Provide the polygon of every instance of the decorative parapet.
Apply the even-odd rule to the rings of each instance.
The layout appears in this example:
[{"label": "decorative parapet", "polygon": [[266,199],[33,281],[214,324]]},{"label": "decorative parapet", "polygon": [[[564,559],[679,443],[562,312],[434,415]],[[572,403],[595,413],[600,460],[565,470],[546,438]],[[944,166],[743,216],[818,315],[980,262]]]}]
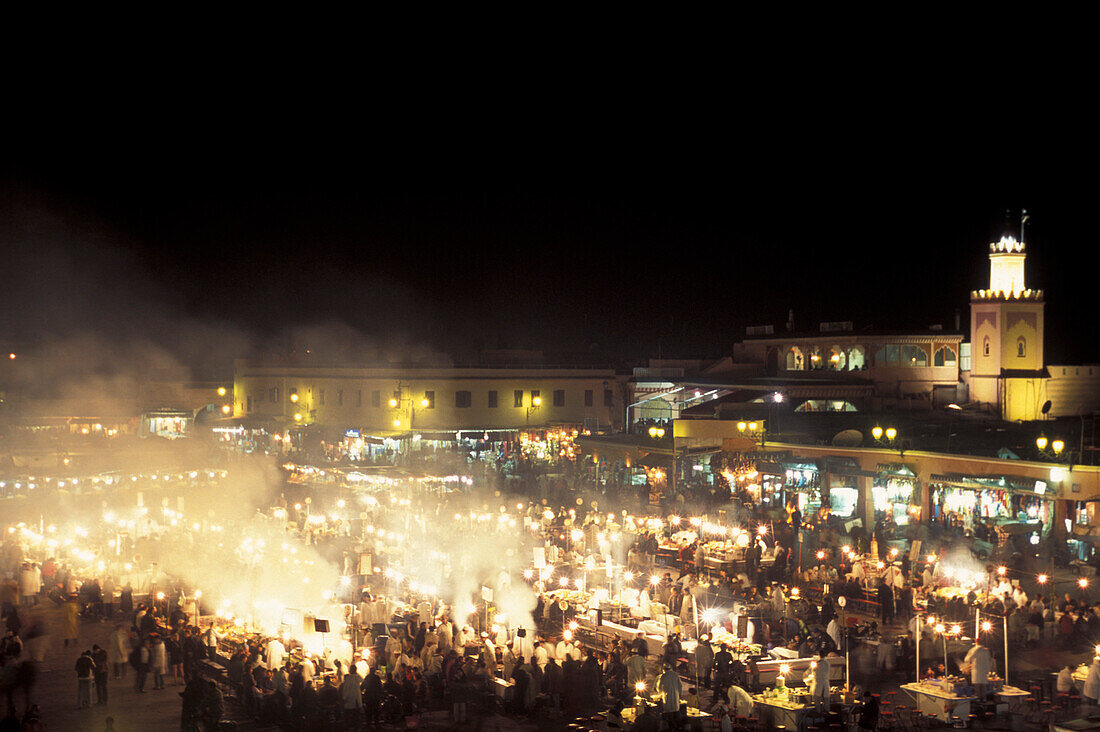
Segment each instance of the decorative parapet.
[{"label": "decorative parapet", "polygon": [[999,241],[990,243],[990,253],[1003,253],[1007,254],[1024,252],[1024,243],[1016,241],[1014,237],[1010,236],[1002,236]]},{"label": "decorative parapet", "polygon": [[971,302],[994,301],[1020,301],[1043,302],[1043,290],[1026,289],[1019,291],[980,289],[971,291]]}]

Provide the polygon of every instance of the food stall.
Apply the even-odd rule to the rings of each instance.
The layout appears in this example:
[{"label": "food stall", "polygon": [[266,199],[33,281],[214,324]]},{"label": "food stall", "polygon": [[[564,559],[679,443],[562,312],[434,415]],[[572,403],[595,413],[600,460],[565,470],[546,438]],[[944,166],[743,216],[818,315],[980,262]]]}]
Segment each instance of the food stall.
[{"label": "food stall", "polygon": [[969,681],[958,677],[943,679],[933,679],[904,684],[900,686],[913,700],[918,709],[925,715],[933,715],[942,722],[950,722],[953,716],[963,720],[969,720],[971,702],[977,698],[964,692],[969,688]]}]

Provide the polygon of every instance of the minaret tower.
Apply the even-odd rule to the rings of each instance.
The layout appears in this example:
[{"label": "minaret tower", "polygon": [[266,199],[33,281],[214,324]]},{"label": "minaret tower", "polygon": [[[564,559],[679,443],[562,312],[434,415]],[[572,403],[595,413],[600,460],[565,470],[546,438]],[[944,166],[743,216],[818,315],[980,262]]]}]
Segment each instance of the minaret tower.
[{"label": "minaret tower", "polygon": [[1025,280],[1026,251],[1023,236],[1023,225],[1027,218],[1025,211],[1021,221],[1021,240],[1007,234],[989,245],[990,276],[989,288],[971,292],[971,371],[970,392],[971,400],[996,405],[1004,419],[1016,421],[1039,418],[1042,403],[1044,368],[1043,344],[1044,302],[1042,290],[1027,288]]}]

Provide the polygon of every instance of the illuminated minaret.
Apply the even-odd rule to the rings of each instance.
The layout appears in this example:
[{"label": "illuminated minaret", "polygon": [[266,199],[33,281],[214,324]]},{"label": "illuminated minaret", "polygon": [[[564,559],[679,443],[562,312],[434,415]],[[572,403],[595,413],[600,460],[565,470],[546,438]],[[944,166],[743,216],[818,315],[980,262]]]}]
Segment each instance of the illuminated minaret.
[{"label": "illuminated minaret", "polygon": [[1026,249],[1022,238],[1023,228],[1021,224],[1021,241],[1008,234],[989,245],[990,277],[988,289],[971,291],[971,367],[970,394],[971,400],[997,405],[1003,417],[1010,420],[1037,419],[1041,408],[1042,384],[1030,383],[1041,379],[1044,366],[1043,351],[1044,303],[1042,290],[1027,288],[1025,280]]}]

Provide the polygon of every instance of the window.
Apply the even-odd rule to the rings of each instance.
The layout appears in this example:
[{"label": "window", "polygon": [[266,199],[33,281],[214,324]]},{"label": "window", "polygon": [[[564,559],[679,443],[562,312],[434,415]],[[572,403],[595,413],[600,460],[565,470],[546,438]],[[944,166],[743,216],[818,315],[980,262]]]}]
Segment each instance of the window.
[{"label": "window", "polygon": [[553,395],[553,405],[556,407],[565,407],[565,390],[554,390]]},{"label": "window", "polygon": [[339,406],[343,406],[343,390],[338,390],[337,393],[337,405]]},{"label": "window", "polygon": [[1017,342],[1017,357],[1021,358],[1025,357],[1026,351],[1026,340],[1022,337],[1020,337]]},{"label": "window", "polygon": [[955,351],[951,347],[944,346],[937,350],[934,356],[933,365],[938,367],[947,366],[955,366],[957,362]]},{"label": "window", "polygon": [[430,391],[425,391],[424,399],[428,402],[426,408],[431,409],[435,409],[435,394],[434,390]]},{"label": "window", "polygon": [[514,408],[523,408],[523,390],[514,390]]},{"label": "window", "polygon": [[786,357],[786,370],[804,370],[804,357],[801,349],[795,346],[790,348],[787,352]]},{"label": "window", "polygon": [[895,366],[899,364],[900,360],[900,345],[888,344],[886,347],[886,364]]},{"label": "window", "polygon": [[323,390],[319,390],[319,404],[323,406],[325,403],[325,391]]},{"label": "window", "polygon": [[592,407],[594,404],[594,395],[593,390],[589,389],[584,391],[584,407]]},{"label": "window", "polygon": [[371,406],[376,408],[380,407],[380,390],[373,390],[371,393]]},{"label": "window", "polygon": [[901,347],[901,365],[908,367],[920,368],[928,365],[928,358],[927,353],[922,347],[913,345],[905,345]]},{"label": "window", "polygon": [[471,397],[471,391],[460,390],[455,392],[455,408],[466,408],[470,407],[472,402]]},{"label": "window", "polygon": [[489,390],[488,393],[488,408],[494,409],[498,407],[498,392],[495,390]]},{"label": "window", "polygon": [[988,336],[984,338],[983,345],[983,355],[987,357],[990,355],[990,341]]},{"label": "window", "polygon": [[613,395],[613,391],[610,389],[604,389],[604,406],[608,407],[612,407],[614,404]]}]

